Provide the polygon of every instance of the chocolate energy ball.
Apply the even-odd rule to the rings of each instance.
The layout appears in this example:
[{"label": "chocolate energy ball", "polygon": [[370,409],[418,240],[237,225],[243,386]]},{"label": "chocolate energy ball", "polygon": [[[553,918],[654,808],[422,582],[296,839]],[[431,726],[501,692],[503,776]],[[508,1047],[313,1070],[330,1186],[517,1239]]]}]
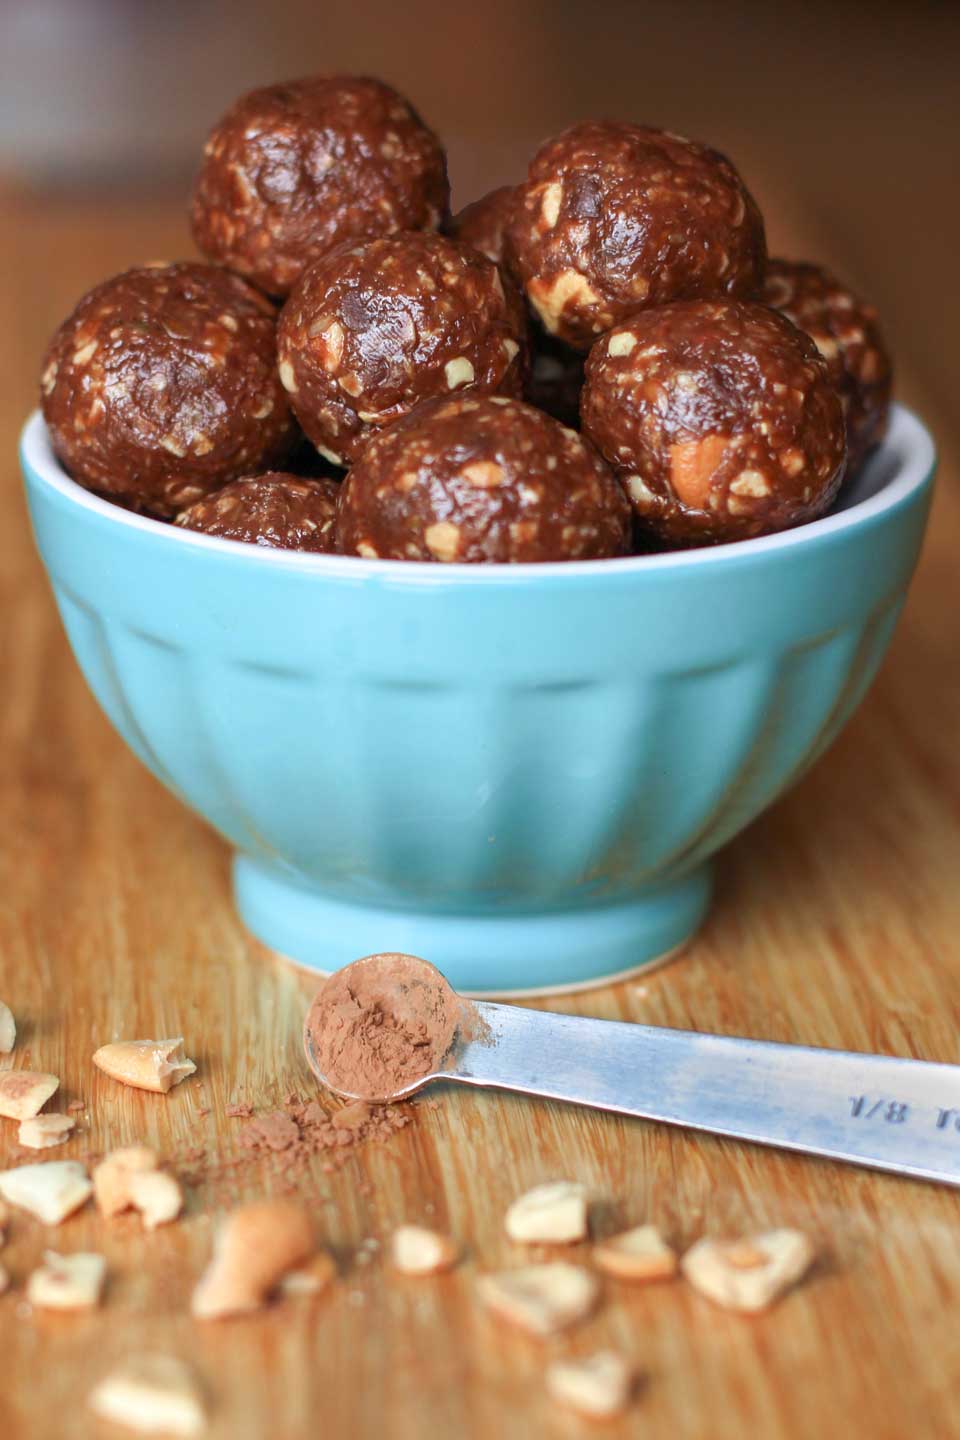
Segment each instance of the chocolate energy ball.
[{"label": "chocolate energy ball", "polygon": [[892,385],[892,363],[879,327],[876,309],[863,301],[825,269],[809,263],[771,259],[758,299],[780,311],[812,338],[826,362],[831,381],[838,390],[845,410],[848,451],[848,473],[859,466],[868,451],[883,439],[888,424]]},{"label": "chocolate energy ball", "polygon": [[210,535],[266,547],[322,553],[337,553],[335,526],[340,484],[331,480],[304,479],[284,472],[271,472],[258,476],[244,477],[233,481],[216,493],[191,505],[177,516],[176,525]]},{"label": "chocolate energy ball", "polygon": [[784,529],[815,518],[830,506],[842,478],[846,456],[842,408],[824,362],[812,341],[781,314],[758,304],[720,300],[679,302],[633,316],[597,342],[590,354],[581,406],[583,430],[613,465],[631,498],[643,531],[668,545],[702,544],[744,539]]},{"label": "chocolate energy ball", "polygon": [[91,490],[163,518],[250,469],[268,468],[286,458],[297,431],[276,371],[276,313],[268,300],[242,279],[212,265],[184,262],[129,270],[90,291],[54,335],[44,358],[41,382],[43,411],[55,451],[75,480]]},{"label": "chocolate energy ball", "polygon": [[311,261],[342,243],[409,229],[436,229],[448,212],[449,191],[444,150],[403,96],[376,79],[342,76],[320,76],[261,88],[241,97],[217,124],[208,139],[192,199],[191,216],[194,240],[205,254],[252,278],[270,294],[286,295]]},{"label": "chocolate energy ball", "polygon": [[531,162],[508,232],[510,251],[529,300],[548,332],[585,351],[599,335],[638,310],[681,299],[752,295],[762,278],[765,256],[764,228],[760,212],[733,165],[721,153],[664,131],[618,122],[590,122],[574,126],[541,147]]},{"label": "chocolate energy ball", "polygon": [[473,249],[435,234],[411,233],[341,248],[313,264],[288,300],[281,315],[278,334],[279,373],[304,430],[325,457],[337,464],[352,464],[373,432],[399,418],[424,399],[466,388],[520,395],[526,369],[526,322],[519,296],[503,283],[496,265]]},{"label": "chocolate energy ball", "polygon": [[605,558],[627,554],[630,540],[630,507],[612,472],[591,447],[576,434],[525,403],[504,397],[466,395],[432,400],[372,439],[344,483],[338,520],[341,550],[370,558],[471,563],[513,563]]},{"label": "chocolate energy ball", "polygon": [[585,360],[583,355],[551,337],[537,326],[531,334],[531,362],[526,397],[531,403],[571,428],[579,428],[579,407],[584,378]]},{"label": "chocolate energy ball", "polygon": [[508,263],[505,251],[505,232],[512,219],[518,191],[516,186],[502,186],[491,191],[463,208],[452,217],[447,228],[450,235],[477,250],[498,265]]}]

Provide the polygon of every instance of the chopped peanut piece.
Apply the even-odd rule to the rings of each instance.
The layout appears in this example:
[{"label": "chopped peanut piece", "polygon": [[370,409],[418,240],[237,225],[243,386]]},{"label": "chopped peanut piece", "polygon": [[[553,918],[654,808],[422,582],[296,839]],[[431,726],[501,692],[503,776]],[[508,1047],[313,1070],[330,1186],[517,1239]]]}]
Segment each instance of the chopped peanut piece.
[{"label": "chopped peanut piece", "polygon": [[646,1281],[674,1277],[678,1269],[678,1258],[675,1252],[663,1239],[659,1230],[654,1225],[642,1225],[600,1241],[594,1246],[593,1257],[598,1268],[621,1279],[631,1281]]},{"label": "chopped peanut piece", "polygon": [[0,1294],[2,1294],[8,1289],[10,1282],[9,1274],[4,1267],[0,1264]]},{"label": "chopped peanut piece", "polygon": [[157,1170],[139,1173],[132,1173],[129,1178],[129,1192],[131,1205],[142,1214],[144,1229],[151,1230],[175,1219],[183,1207],[183,1195],[179,1183],[171,1174]]},{"label": "chopped peanut piece", "polygon": [[92,1060],[105,1074],[118,1081],[133,1087],[161,1093],[165,1093],[196,1071],[196,1065],[183,1054],[183,1038],[163,1040],[120,1041],[105,1045],[95,1052]]},{"label": "chopped peanut piece", "polygon": [[296,1204],[280,1201],[264,1201],[250,1204],[233,1211],[225,1220],[216,1240],[213,1258],[194,1291],[191,1308],[196,1318],[209,1319],[259,1309],[287,1272],[297,1269],[315,1253],[314,1231],[307,1212]]},{"label": "chopped peanut piece", "polygon": [[22,1121],[19,1126],[18,1137],[19,1144],[27,1148],[38,1149],[50,1148],[66,1141],[75,1127],[75,1122],[70,1116],[50,1113],[38,1115]]},{"label": "chopped peanut piece", "polygon": [[280,1293],[286,1296],[294,1296],[318,1294],[329,1286],[336,1277],[336,1266],[331,1256],[326,1251],[319,1251],[305,1264],[285,1274],[279,1284]]},{"label": "chopped peanut piece", "polygon": [[105,1276],[105,1261],[102,1255],[91,1253],[76,1253],[65,1256],[48,1250],[44,1257],[44,1265],[30,1274],[27,1284],[26,1295],[29,1302],[36,1307],[65,1310],[91,1308],[99,1303]]},{"label": "chopped peanut piece", "polygon": [[0,1052],[5,1054],[13,1051],[16,1041],[16,1025],[14,1017],[8,1006],[0,1000]]},{"label": "chopped peanut piece", "polygon": [[696,1243],[683,1257],[682,1266],[686,1278],[698,1291],[726,1308],[747,1312],[763,1310],[803,1276],[814,1260],[814,1249],[808,1238],[795,1230],[781,1229],[750,1237],[747,1241],[721,1241],[705,1238]]},{"label": "chopped peanut piece", "polygon": [[576,1182],[560,1181],[537,1186],[518,1198],[508,1209],[505,1219],[506,1232],[511,1239],[519,1242],[567,1244],[582,1240],[588,1232],[588,1198],[586,1188]]},{"label": "chopped peanut piece", "polygon": [[634,1383],[634,1374],[622,1356],[612,1351],[600,1351],[588,1357],[557,1361],[547,1367],[546,1382],[548,1392],[555,1400],[587,1418],[608,1418],[622,1413],[629,1405]]},{"label": "chopped peanut piece", "polygon": [[145,1434],[161,1433],[167,1435],[190,1437],[200,1434],[207,1426],[202,1396],[191,1371],[177,1358],[159,1354],[144,1354],[126,1360],[99,1382],[89,1396],[88,1405],[101,1418]]},{"label": "chopped peanut piece", "polygon": [[9,1223],[10,1216],[8,1206],[0,1199],[0,1245],[4,1242],[6,1228]]},{"label": "chopped peanut piece", "polygon": [[94,1188],[82,1164],[76,1161],[51,1161],[20,1166],[0,1173],[0,1195],[10,1203],[31,1213],[47,1225],[57,1225],[86,1202]]},{"label": "chopped peanut piece", "polygon": [[584,1268],[559,1261],[481,1276],[477,1282],[480,1299],[501,1318],[537,1336],[547,1336],[585,1318],[593,1309],[599,1293],[597,1277]]},{"label": "chopped peanut piece", "polygon": [[58,1088],[60,1080],[55,1076],[41,1072],[14,1070],[0,1074],[0,1116],[18,1120],[30,1118],[38,1114],[42,1107]]},{"label": "chopped peanut piece", "polygon": [[395,1231],[392,1238],[391,1255],[393,1265],[396,1270],[406,1275],[427,1275],[449,1270],[456,1263],[458,1252],[457,1247],[449,1236],[415,1225],[403,1225]]}]

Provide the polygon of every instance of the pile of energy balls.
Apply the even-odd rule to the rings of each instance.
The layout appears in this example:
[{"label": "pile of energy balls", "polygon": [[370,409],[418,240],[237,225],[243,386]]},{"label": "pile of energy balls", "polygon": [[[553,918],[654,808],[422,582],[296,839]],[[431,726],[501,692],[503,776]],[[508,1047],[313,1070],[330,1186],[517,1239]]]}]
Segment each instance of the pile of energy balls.
[{"label": "pile of energy balls", "polygon": [[444,148],[406,100],[376,79],[324,76],[261,88],[237,100],[208,138],[190,209],[194,238],[208,261],[134,267],[87,293],[51,341],[42,367],[42,406],[55,452],[76,482],[120,505],[207,534],[271,547],[395,560],[486,563],[578,560],[743,540],[802,524],[822,514],[886,429],[892,370],[873,310],[817,265],[767,259],[762,214],[733,165],[721,153],[668,132],[613,120],[579,123],[539,148],[522,183],[498,188],[451,217]]}]

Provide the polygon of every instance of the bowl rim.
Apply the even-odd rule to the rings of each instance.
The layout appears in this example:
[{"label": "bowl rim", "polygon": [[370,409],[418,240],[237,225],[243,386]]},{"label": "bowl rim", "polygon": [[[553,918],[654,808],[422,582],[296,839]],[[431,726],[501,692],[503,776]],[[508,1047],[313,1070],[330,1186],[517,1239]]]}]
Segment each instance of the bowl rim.
[{"label": "bowl rim", "polygon": [[387,579],[396,583],[444,583],[469,581],[485,585],[601,576],[622,577],[632,574],[759,561],[774,552],[802,550],[870,523],[909,500],[931,480],[938,460],[932,436],[917,414],[897,402],[891,408],[889,431],[881,449],[897,443],[903,455],[896,474],[880,489],[850,507],[777,534],[691,550],[597,560],[489,565],[372,559],[356,556],[314,554],[271,548],[202,534],[131,512],[88,491],[71,479],[55,456],[42,412],[36,408],[23,427],[20,444],[21,460],[29,479],[35,477],[64,500],[113,524],[152,537],[157,543],[192,548],[243,564],[301,570],[326,577]]}]

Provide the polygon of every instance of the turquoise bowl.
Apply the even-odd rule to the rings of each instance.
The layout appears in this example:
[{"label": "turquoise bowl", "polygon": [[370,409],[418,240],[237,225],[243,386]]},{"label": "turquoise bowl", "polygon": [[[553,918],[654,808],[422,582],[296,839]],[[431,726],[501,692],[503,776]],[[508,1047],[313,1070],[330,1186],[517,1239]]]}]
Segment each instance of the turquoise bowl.
[{"label": "turquoise bowl", "polygon": [[35,534],[76,659],[103,709],[145,766],[233,845],[236,904],[250,929],[271,947],[307,967],[326,972],[373,950],[405,950],[428,957],[463,991],[526,994],[587,986],[653,964],[691,938],[710,902],[710,857],[791,785],[831,742],[865,693],[889,641],[921,546],[935,461],[932,439],[917,418],[897,407],[888,439],[831,515],[787,534],[725,547],[605,562],[485,567],[388,562],[284,553],[198,535],[139,517],[87,494],[57,464],[38,414],[25,426],[21,452]]}]

